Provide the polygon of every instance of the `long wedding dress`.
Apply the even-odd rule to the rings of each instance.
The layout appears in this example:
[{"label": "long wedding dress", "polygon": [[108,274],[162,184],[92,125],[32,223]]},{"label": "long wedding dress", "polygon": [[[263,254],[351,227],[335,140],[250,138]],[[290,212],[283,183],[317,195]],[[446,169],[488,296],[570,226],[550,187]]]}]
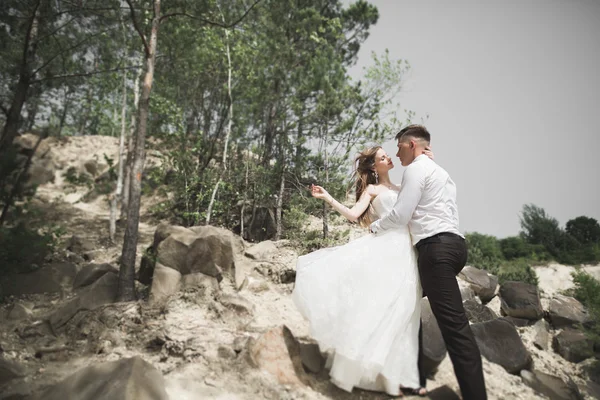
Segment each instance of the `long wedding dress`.
[{"label": "long wedding dress", "polygon": [[[353,387],[385,392],[391,395],[399,395],[401,386],[411,388],[419,388],[418,359],[418,332],[420,320],[420,301],[422,292],[418,274],[416,253],[412,245],[407,226],[375,234],[370,234],[341,246],[322,249],[298,258],[296,282],[292,297],[302,315],[309,321],[311,336],[317,341],[322,352],[328,353],[328,365],[332,382],[346,391],[351,391]],[[378,219],[391,210],[397,199],[398,191],[389,190],[377,196],[371,203]]]}]

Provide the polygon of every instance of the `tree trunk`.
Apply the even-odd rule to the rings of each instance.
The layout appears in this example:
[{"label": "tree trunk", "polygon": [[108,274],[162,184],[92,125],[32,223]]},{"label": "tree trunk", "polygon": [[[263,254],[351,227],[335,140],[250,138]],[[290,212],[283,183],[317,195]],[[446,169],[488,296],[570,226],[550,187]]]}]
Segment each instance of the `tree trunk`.
[{"label": "tree trunk", "polygon": [[63,109],[60,118],[59,125],[57,133],[57,136],[60,137],[66,120],[67,112],[68,114],[69,102],[69,98],[70,92],[68,88],[65,88],[65,94],[63,102]]},{"label": "tree trunk", "polygon": [[127,148],[127,160],[125,166],[123,196],[121,204],[121,219],[126,218],[129,201],[129,193],[131,178],[131,173],[133,161],[133,153],[137,114],[139,109],[140,88],[142,76],[142,70],[140,73],[134,84],[134,110],[132,114],[130,129]]},{"label": "tree trunk", "polygon": [[27,94],[32,76],[32,64],[34,60],[36,52],[36,47],[35,43],[38,35],[38,13],[41,1],[42,0],[38,0],[35,5],[28,27],[25,40],[22,59],[19,72],[19,79],[15,89],[14,95],[2,132],[0,139],[0,155],[10,146],[17,135],[20,123],[22,108],[27,98]]},{"label": "tree trunk", "polygon": [[83,112],[81,118],[77,135],[82,137],[85,133],[86,124],[90,114],[92,105],[92,87],[91,84],[88,88],[86,99],[85,107]]},{"label": "tree trunk", "polygon": [[276,230],[275,239],[276,241],[281,239],[283,228],[282,214],[284,191],[285,193],[285,167],[282,162],[282,168],[280,180],[280,186],[277,200],[276,205]]},{"label": "tree trunk", "polygon": [[[324,161],[325,181],[325,185],[327,185],[329,181],[329,177],[328,150],[327,145],[328,147],[328,127],[327,124],[325,128],[324,139]],[[329,232],[328,220],[329,212],[329,206],[325,201],[323,204],[323,239],[327,239]]]},{"label": "tree trunk", "polygon": [[135,283],[135,267],[139,222],[142,176],[145,158],[145,139],[148,119],[150,95],[153,82],[158,33],[160,22],[160,0],[154,0],[154,12],[148,50],[146,54],[146,70],[140,100],[137,122],[137,129],[130,182],[129,205],[128,204],[127,222],[121,259],[119,278],[118,297],[119,301],[132,301],[136,300]]},{"label": "tree trunk", "polygon": [[117,207],[121,200],[123,191],[123,180],[124,168],[125,146],[124,146],[126,131],[126,120],[127,98],[127,73],[123,71],[122,107],[121,108],[121,129],[119,147],[119,152],[118,165],[119,165],[116,189],[114,194],[111,199],[110,216],[109,233],[111,243],[115,242],[116,225]]},{"label": "tree trunk", "polygon": [[37,89],[34,94],[28,96],[28,100],[26,104],[27,114],[27,118],[25,128],[27,131],[31,131],[34,127],[39,107],[40,98],[41,94]]},{"label": "tree trunk", "polygon": [[279,81],[276,81],[274,85],[274,98],[270,108],[265,131],[265,137],[263,157],[262,162],[263,166],[268,166],[272,155],[276,132],[277,105],[279,90]]},{"label": "tree trunk", "polygon": [[222,161],[221,166],[221,171],[212,193],[207,212],[206,221],[206,225],[210,225],[210,222],[215,199],[220,185],[227,170],[227,159],[228,145],[232,129],[233,111],[232,86],[231,87],[232,69],[229,41],[229,30],[225,29],[226,41],[226,50],[228,65],[228,91],[229,105],[228,126],[226,132]]},{"label": "tree trunk", "polygon": [[40,135],[33,149],[21,171],[19,173],[16,178],[8,198],[7,198],[0,216],[0,226],[2,226],[8,214],[8,210],[12,204],[12,201],[19,191],[21,181],[26,174],[31,164],[31,161],[37,150],[41,142],[45,137],[44,135]]},{"label": "tree trunk", "polygon": [[247,195],[249,182],[249,166],[250,154],[249,150],[246,155],[245,166],[245,184],[244,191],[243,200],[240,213],[240,237],[244,238],[244,230],[245,212],[247,199]]}]

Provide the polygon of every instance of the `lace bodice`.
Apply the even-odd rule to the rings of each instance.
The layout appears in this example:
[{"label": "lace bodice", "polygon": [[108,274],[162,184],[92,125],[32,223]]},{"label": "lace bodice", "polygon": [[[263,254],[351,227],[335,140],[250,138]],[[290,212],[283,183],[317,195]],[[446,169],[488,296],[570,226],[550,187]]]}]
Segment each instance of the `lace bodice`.
[{"label": "lace bodice", "polygon": [[396,202],[398,195],[398,191],[394,190],[387,190],[376,197],[372,202],[373,210],[377,219],[380,218],[391,210]]}]

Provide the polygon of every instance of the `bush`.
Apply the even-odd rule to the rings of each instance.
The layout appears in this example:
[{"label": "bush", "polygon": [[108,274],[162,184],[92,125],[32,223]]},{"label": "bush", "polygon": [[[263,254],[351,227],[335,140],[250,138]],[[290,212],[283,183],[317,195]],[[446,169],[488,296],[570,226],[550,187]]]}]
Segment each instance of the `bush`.
[{"label": "bush", "polygon": [[544,246],[539,244],[533,244],[527,243],[523,237],[519,236],[513,236],[498,240],[504,258],[507,260],[512,260],[522,258],[542,262],[549,261],[553,258],[546,250]]},{"label": "bush", "polygon": [[497,275],[501,284],[507,281],[518,281],[523,282],[537,286],[539,282],[534,269],[532,268],[531,261],[526,259],[520,258],[521,259],[516,259],[502,263],[496,271],[489,271]]},{"label": "bush", "polygon": [[40,233],[37,230],[29,228],[24,222],[11,228],[4,227],[0,227],[0,274],[3,276],[13,273],[23,273],[32,271],[42,266],[46,257],[53,253],[56,243],[56,239],[61,233],[55,229]]},{"label": "bush", "polygon": [[493,236],[476,233],[470,233],[465,235],[468,249],[468,259],[467,263],[472,266],[480,269],[484,269],[489,271],[497,269],[504,260],[500,244],[497,238]]},{"label": "bush", "polygon": [[586,324],[584,328],[588,334],[594,341],[596,345],[600,345],[600,281],[599,281],[589,274],[582,271],[578,271],[573,273],[574,288],[569,291],[570,296],[571,295],[581,302],[586,308],[592,320],[590,324]]}]

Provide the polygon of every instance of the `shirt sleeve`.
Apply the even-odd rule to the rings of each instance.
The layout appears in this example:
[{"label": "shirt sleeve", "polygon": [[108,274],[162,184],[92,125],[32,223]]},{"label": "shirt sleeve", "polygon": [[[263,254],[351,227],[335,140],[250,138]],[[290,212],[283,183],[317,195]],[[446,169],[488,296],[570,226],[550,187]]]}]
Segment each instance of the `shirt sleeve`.
[{"label": "shirt sleeve", "polygon": [[398,198],[392,210],[381,218],[370,225],[371,232],[375,233],[397,227],[407,225],[420,201],[424,189],[426,173],[424,168],[420,168],[417,164],[406,169],[404,175]]}]

